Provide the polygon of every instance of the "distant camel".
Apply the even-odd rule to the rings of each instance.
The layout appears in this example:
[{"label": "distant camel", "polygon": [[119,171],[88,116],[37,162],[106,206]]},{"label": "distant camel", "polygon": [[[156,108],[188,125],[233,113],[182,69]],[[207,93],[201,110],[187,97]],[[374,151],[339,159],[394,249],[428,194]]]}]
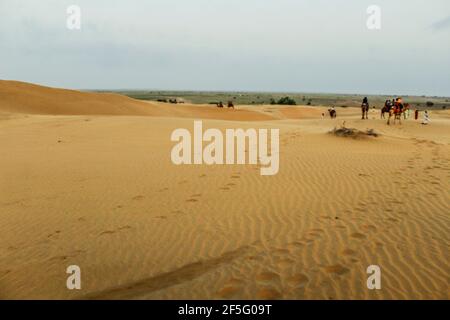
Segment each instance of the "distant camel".
[{"label": "distant camel", "polygon": [[234,105],[232,101],[228,101],[227,107],[229,108],[233,108],[234,110]]},{"label": "distant camel", "polygon": [[386,100],[384,107],[381,110],[381,119],[385,119],[385,113],[389,113],[392,108],[392,105],[390,100]]},{"label": "distant camel", "polygon": [[388,126],[390,124],[390,120],[393,115],[394,119],[394,126],[397,119],[398,120],[400,125],[401,123],[401,117],[402,113],[404,115],[404,119],[406,119],[406,111],[409,110],[410,106],[408,103],[405,103],[404,105],[400,103],[396,103],[396,104],[389,112],[389,117],[387,122]]},{"label": "distant camel", "polygon": [[335,109],[329,108],[331,109],[328,109],[329,114],[332,119],[337,117],[337,114]]},{"label": "distant camel", "polygon": [[219,108],[223,108],[224,106],[222,102],[218,102],[220,103],[216,103],[216,106]]}]

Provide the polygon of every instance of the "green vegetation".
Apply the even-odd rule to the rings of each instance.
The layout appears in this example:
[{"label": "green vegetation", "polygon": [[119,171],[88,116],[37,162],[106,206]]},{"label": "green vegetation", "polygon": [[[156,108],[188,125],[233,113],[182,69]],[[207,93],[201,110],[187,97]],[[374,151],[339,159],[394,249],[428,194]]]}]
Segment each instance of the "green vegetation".
[{"label": "green vegetation", "polygon": [[[183,91],[167,91],[122,90],[113,92],[125,95],[136,99],[156,101],[167,101],[174,100],[197,104],[205,104],[216,103],[220,101],[224,103],[231,101],[236,105],[268,105],[274,101],[278,104],[291,105],[290,103],[294,102],[298,105],[348,107],[361,107],[362,98],[367,95],[347,94],[295,93],[245,92],[205,92]],[[404,101],[410,103],[412,108],[425,109],[441,109],[445,106],[449,105],[449,97],[406,96],[402,96]],[[378,109],[382,108],[384,102],[388,99],[392,100],[396,95],[391,96],[385,95],[368,95],[371,108],[374,106]],[[431,106],[428,102],[434,103]]]},{"label": "green vegetation", "polygon": [[270,104],[275,105],[296,105],[296,101],[293,99],[287,96],[282,98],[277,101],[275,99],[271,98]]}]

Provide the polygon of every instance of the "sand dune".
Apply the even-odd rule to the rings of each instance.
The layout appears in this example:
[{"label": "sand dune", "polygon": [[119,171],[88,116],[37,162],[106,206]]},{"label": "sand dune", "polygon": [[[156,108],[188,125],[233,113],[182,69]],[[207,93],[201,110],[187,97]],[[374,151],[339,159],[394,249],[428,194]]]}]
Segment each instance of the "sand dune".
[{"label": "sand dune", "polygon": [[52,88],[21,82],[0,80],[0,112],[11,113],[53,115],[95,115],[136,116],[177,117],[236,120],[241,121],[254,121],[271,119],[270,116],[248,110],[227,110],[219,109],[213,106],[183,105],[172,105],[164,103],[141,101],[129,98],[121,95],[109,93],[96,93]]},{"label": "sand dune", "polygon": [[[1,81],[0,111],[22,115],[0,118],[0,143],[2,147],[0,187],[0,298],[101,299],[384,299],[448,299],[450,203],[450,120],[448,112],[432,112],[432,123],[426,127],[410,119],[401,125],[388,126],[374,114],[369,121],[360,121],[358,109],[338,110],[338,120],[320,119],[324,108],[259,106],[239,106],[236,112],[205,106],[172,106],[141,102],[118,96],[54,90],[22,84],[7,85]],[[177,128],[192,128],[193,118],[203,118],[205,126],[219,128],[280,128],[280,173],[271,177],[260,176],[258,166],[243,165],[221,166],[174,166],[170,160],[170,133]],[[364,130],[369,127],[381,133],[381,137],[359,140],[332,136],[326,132],[345,121],[348,126]],[[82,291],[66,290],[66,267],[73,263],[82,268]],[[366,267],[373,264],[380,265],[382,272],[382,290],[371,291],[366,288]],[[64,101],[78,96],[78,103]],[[31,93],[20,93],[24,85]]]}]

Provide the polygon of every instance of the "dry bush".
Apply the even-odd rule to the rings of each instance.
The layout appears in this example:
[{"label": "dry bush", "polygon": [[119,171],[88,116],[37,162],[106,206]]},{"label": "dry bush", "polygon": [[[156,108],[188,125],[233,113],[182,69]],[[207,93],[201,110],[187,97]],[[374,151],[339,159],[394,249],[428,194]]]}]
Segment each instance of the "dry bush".
[{"label": "dry bush", "polygon": [[354,128],[348,128],[343,125],[339,128],[335,128],[329,132],[329,133],[339,137],[350,137],[355,139],[367,137],[371,136],[374,137],[378,137],[379,135],[380,134],[376,133],[374,129],[367,129],[366,131],[362,131]]}]

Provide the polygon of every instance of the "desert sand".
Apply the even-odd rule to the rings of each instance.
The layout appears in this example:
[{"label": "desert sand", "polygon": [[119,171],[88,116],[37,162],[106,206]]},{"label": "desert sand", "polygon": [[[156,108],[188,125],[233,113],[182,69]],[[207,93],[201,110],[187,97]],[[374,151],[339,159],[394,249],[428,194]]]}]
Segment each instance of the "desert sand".
[{"label": "desert sand", "polygon": [[[432,111],[430,126],[410,119],[401,125],[389,126],[374,113],[367,121],[360,120],[360,109],[337,109],[338,119],[320,118],[327,107],[237,106],[236,110],[219,109],[208,105],[173,105],[135,100],[115,94],[90,93],[48,88],[19,82],[0,81],[0,299],[448,299],[450,271],[450,111]],[[170,133],[177,128],[192,128],[193,119],[202,119],[204,126],[218,128],[280,128],[280,172],[274,176],[261,176],[257,165],[175,166],[170,159]],[[382,135],[363,139],[337,137],[327,133],[345,120],[346,126],[361,129],[372,128]],[[73,264],[81,266],[82,290],[66,289],[66,267]],[[366,269],[369,265],[380,265],[382,273],[382,290],[368,290]]]}]

